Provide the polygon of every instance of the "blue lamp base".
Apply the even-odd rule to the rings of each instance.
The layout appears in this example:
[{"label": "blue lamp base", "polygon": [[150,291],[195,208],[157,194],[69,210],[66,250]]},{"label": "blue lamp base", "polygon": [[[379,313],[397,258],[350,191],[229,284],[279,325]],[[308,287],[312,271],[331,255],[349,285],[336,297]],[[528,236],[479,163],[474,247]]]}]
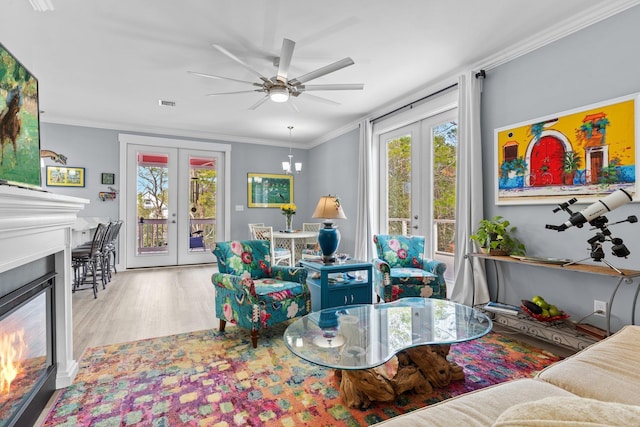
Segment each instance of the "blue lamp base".
[{"label": "blue lamp base", "polygon": [[333,222],[324,222],[324,228],[319,229],[318,242],[323,254],[323,261],[326,263],[332,263],[336,261],[336,253],[340,239],[340,233],[336,227],[333,227]]}]

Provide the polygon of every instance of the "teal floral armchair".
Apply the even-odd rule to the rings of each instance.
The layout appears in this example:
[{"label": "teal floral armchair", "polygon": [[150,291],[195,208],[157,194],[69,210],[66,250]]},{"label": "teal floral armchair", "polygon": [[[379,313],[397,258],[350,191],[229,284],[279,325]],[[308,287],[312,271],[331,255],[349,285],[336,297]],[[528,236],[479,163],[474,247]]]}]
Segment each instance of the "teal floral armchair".
[{"label": "teal floral armchair", "polygon": [[258,331],[289,319],[305,315],[311,311],[311,295],[306,283],[307,272],[304,268],[271,265],[270,254],[270,242],[262,240],[241,241],[217,242],[212,252],[217,258],[219,272],[212,275],[212,282],[215,288],[216,315],[220,322],[220,331],[224,331],[227,321],[250,330],[253,347],[257,348]]},{"label": "teal floral armchair", "polygon": [[446,283],[444,279],[444,273],[446,269],[446,265],[440,261],[423,258],[425,241],[424,236],[374,235],[373,240],[376,246],[378,258],[373,260],[374,284],[379,301],[389,302],[404,297],[421,297],[446,299]]}]

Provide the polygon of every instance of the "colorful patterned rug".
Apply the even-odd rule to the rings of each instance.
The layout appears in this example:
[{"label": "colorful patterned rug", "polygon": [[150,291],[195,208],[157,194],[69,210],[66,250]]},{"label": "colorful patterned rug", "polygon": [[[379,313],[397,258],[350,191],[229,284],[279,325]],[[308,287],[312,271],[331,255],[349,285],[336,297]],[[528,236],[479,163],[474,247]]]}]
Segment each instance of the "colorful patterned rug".
[{"label": "colorful patterned rug", "polygon": [[527,377],[561,358],[552,354],[493,332],[478,340],[452,346],[449,357],[464,367],[466,380],[452,382],[449,386],[422,397],[409,393],[400,396],[395,402],[378,403],[366,410],[346,408],[339,397],[339,384],[332,370],[303,361],[291,353],[281,340],[285,324],[261,335],[257,349],[252,348],[247,331],[231,327],[223,334],[215,329],[88,349],[84,356],[74,384],[60,393],[43,426],[220,426],[366,426],[460,394],[518,377]]}]

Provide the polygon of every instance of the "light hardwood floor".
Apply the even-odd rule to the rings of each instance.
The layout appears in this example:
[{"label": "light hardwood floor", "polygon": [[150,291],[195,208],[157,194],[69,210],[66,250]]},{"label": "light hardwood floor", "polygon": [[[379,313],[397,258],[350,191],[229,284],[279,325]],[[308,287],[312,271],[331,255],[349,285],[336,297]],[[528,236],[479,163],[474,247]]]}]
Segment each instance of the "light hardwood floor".
[{"label": "light hardwood floor", "polygon": [[219,326],[215,317],[214,292],[210,277],[217,267],[213,264],[192,266],[155,268],[128,270],[115,274],[105,290],[100,287],[98,298],[94,299],[91,291],[79,291],[73,294],[74,358],[79,361],[86,348],[214,328]]}]

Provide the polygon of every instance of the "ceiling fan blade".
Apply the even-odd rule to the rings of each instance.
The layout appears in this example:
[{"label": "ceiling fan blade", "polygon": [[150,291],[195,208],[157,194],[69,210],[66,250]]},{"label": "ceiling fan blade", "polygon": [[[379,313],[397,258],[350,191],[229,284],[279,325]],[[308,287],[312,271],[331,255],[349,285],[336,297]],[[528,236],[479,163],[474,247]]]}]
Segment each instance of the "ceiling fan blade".
[{"label": "ceiling fan blade", "polygon": [[257,75],[261,80],[265,81],[269,81],[269,79],[265,77],[260,73],[254,69],[249,65],[221,46],[216,44],[211,45],[219,51],[225,55],[241,65],[246,69],[251,72]]},{"label": "ceiling fan blade", "polygon": [[264,103],[269,99],[269,95],[265,95],[265,97],[264,97],[250,107],[249,106],[249,110],[254,110]]},{"label": "ceiling fan blade", "polygon": [[301,85],[296,87],[297,90],[301,92],[316,91],[339,90],[363,90],[365,84],[327,84],[325,85]]},{"label": "ceiling fan blade", "polygon": [[341,105],[341,104],[335,101],[325,98],[314,95],[308,94],[308,93],[303,96],[306,98],[327,104],[334,105]]},{"label": "ceiling fan blade", "polygon": [[336,71],[346,67],[354,64],[354,61],[349,57],[348,57],[341,60],[318,69],[308,73],[295,79],[288,81],[293,85],[302,84],[306,82]]},{"label": "ceiling fan blade", "polygon": [[204,96],[214,96],[229,95],[240,94],[257,92],[261,92],[261,90],[248,90],[246,91],[237,91],[231,92],[217,93],[213,93],[207,94]]},{"label": "ceiling fan blade", "polygon": [[297,113],[301,112],[300,111],[293,99],[294,98],[290,97],[287,103],[292,110]]},{"label": "ceiling fan blade", "polygon": [[287,82],[288,74],[292,58],[293,52],[295,47],[295,43],[291,40],[284,38],[282,46],[279,61],[277,76],[277,80],[284,82]]},{"label": "ceiling fan blade", "polygon": [[187,71],[188,73],[199,76],[213,79],[217,79],[233,81],[252,85],[257,86],[261,86],[263,85],[254,82],[250,82],[248,81],[231,78],[220,76],[215,75],[196,72],[191,71]]}]

